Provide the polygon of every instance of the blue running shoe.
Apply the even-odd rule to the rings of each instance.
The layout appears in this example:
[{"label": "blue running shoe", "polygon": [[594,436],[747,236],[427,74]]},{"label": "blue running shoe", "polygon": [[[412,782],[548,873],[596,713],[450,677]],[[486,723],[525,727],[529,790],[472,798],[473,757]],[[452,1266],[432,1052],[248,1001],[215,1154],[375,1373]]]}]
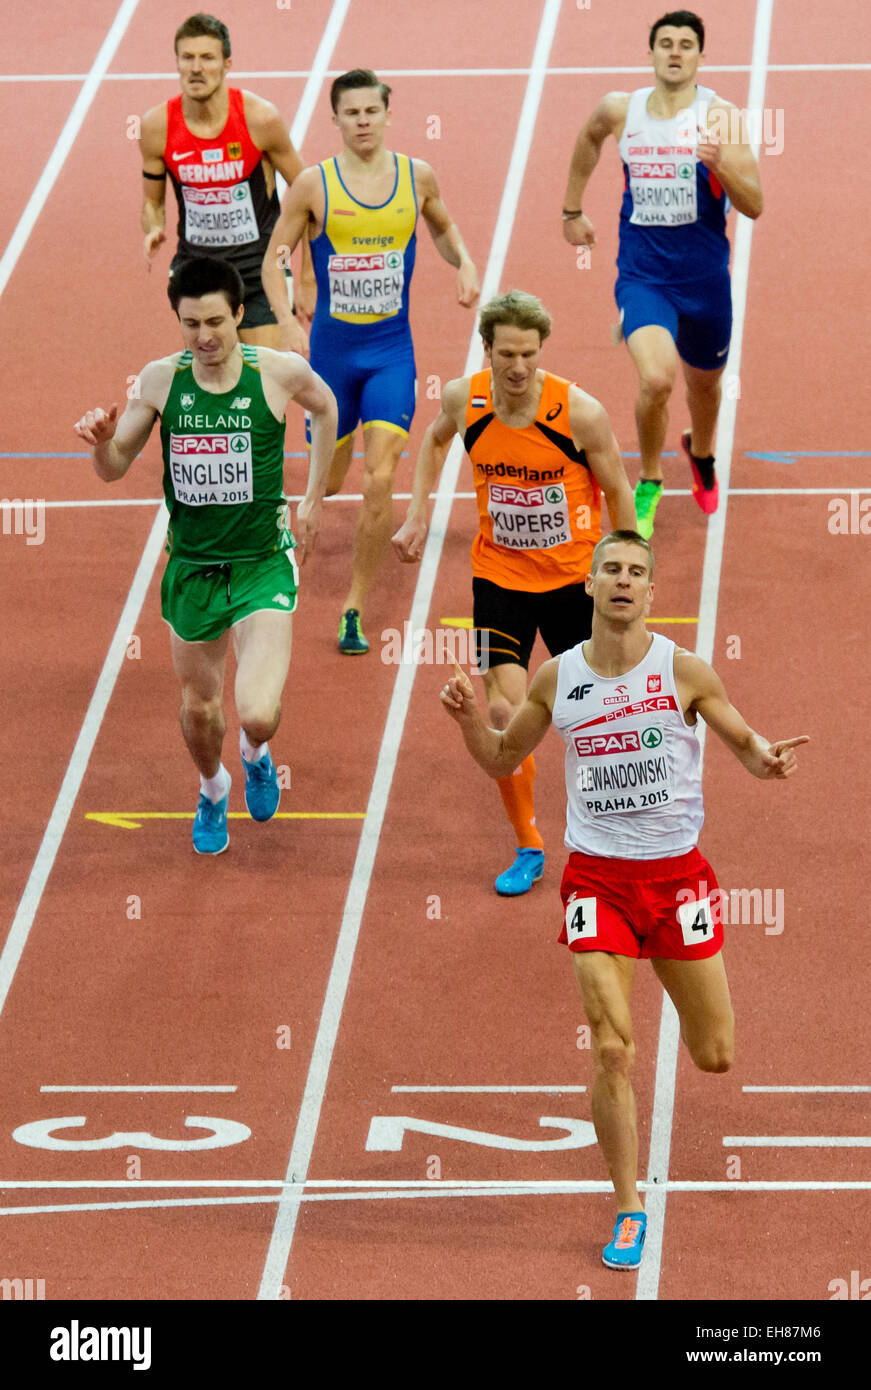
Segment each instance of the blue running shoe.
[{"label": "blue running shoe", "polygon": [[222,853],[228,848],[229,840],[227,821],[229,786],[227,793],[219,803],[214,803],[201,792],[193,825],[193,843],[195,851],[201,854],[216,855]]},{"label": "blue running shoe", "polygon": [[616,1221],[612,1240],[603,1250],[603,1263],[610,1268],[635,1270],[640,1266],[643,1247],[646,1234],[646,1214],[642,1211],[633,1213],[621,1213]]},{"label": "blue running shoe", "polygon": [[272,818],[278,808],[280,797],[280,789],[275,768],[269,750],[257,763],[249,763],[242,757],[245,779],[245,797],[246,805],[251,816],[255,821],[264,822]]},{"label": "blue running shoe", "polygon": [[521,895],[529,891],[533,883],[542,878],[545,859],[544,851],[532,848],[517,848],[517,857],[513,865],[497,877],[494,885],[498,894],[506,896],[514,896]]}]

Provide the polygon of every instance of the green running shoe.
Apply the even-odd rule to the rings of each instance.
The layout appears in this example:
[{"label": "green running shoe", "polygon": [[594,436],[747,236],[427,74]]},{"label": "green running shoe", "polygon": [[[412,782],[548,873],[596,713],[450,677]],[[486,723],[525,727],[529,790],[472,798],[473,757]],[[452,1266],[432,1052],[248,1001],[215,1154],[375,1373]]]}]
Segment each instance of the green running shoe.
[{"label": "green running shoe", "polygon": [[662,480],[655,481],[642,478],[638,482],[634,493],[638,533],[645,539],[650,539],[653,533],[655,512],[662,495]]},{"label": "green running shoe", "polygon": [[369,644],[362,632],[360,624],[359,611],[355,609],[349,609],[343,613],[340,623],[338,638],[338,644],[339,650],[346,654],[362,654],[368,652]]}]

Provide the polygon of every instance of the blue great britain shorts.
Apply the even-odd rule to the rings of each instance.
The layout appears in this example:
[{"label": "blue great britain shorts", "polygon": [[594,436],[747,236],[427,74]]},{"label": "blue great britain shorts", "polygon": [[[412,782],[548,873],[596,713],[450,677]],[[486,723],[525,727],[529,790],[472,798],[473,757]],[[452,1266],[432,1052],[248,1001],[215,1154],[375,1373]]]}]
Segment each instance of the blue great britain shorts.
[{"label": "blue great britain shorts", "polygon": [[725,366],[728,355],[732,323],[731,287],[728,272],[684,285],[654,283],[620,274],[615,287],[615,298],[619,309],[624,340],[641,327],[655,324],[664,327],[675,341],[679,357],[690,366],[704,370],[716,370]]}]

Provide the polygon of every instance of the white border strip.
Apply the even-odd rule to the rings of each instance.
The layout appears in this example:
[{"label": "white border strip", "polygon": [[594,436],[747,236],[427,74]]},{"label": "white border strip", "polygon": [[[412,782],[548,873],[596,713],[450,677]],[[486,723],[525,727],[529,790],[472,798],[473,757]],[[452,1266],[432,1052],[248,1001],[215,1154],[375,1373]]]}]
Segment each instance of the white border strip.
[{"label": "white border strip", "polygon": [[[648,1169],[647,1238],[636,1289],[636,1300],[657,1300],[661,1266],[677,1065],[680,1038],[678,1015],[668,995],[663,992]],[[737,399],[728,392],[720,411],[715,449],[721,496],[720,506],[708,523],[702,579],[696,653],[709,664],[713,657],[737,405]],[[736,229],[732,279],[733,335],[725,375],[739,375],[748,288],[753,221],[739,214]],[[749,110],[763,108],[773,5],[773,0],[757,0],[748,100]],[[704,762],[706,725],[700,720],[700,769]]]},{"label": "white border strip", "polygon": [[742,1087],[742,1091],[749,1093],[833,1093],[840,1094],[863,1093],[871,1093],[871,1086],[857,1085],[835,1085],[831,1086],[817,1085],[795,1085],[773,1086],[764,1085],[758,1086],[746,1085]]},{"label": "white border strip", "polygon": [[0,294],[1,296],[79,132],[99,86],[105,75],[138,4],[138,0],[122,0],[122,3],[85,79],[71,111],[0,261]]},{"label": "white border strip", "polygon": [[123,1085],[43,1085],[39,1087],[41,1093],[128,1093],[132,1094],[153,1093],[234,1093],[238,1088],[234,1085],[147,1085],[141,1086]]},{"label": "white border strip", "polygon": [[[501,1197],[571,1195],[614,1192],[609,1182],[568,1182],[561,1184],[518,1187],[508,1182],[500,1186],[471,1189],[465,1185],[408,1189],[386,1188],[363,1191],[314,1192],[302,1191],[294,1200],[296,1205],[302,1202],[352,1202],[408,1199]],[[256,1195],[161,1198],[128,1201],[80,1202],[13,1207],[0,1207],[0,1217],[9,1216],[86,1213],[117,1210],[239,1206],[282,1202],[282,1195],[269,1193]],[[719,1192],[816,1192],[871,1191],[871,1183],[856,1181],[769,1181],[736,1181],[715,1182],[673,1182],[667,1186],[672,1193]],[[642,1191],[648,1186],[642,1182],[639,1186]]]},{"label": "white border strip", "polygon": [[3,1008],[78,793],[120,670],[124,660],[130,633],[134,631],[157,561],[165,543],[167,512],[162,504],[156,515],[71,756],[56,800],[0,958],[0,1014]]},{"label": "white border strip", "polygon": [[[730,498],[742,496],[839,496],[862,495],[871,493],[871,485],[858,487],[852,486],[839,487],[833,486],[815,488],[730,488]],[[66,509],[100,507],[159,506],[162,498],[108,498],[52,500],[40,499],[27,499],[27,505],[39,504],[47,509]],[[344,492],[325,499],[326,504],[331,505],[363,501],[363,494],[350,494]],[[690,489],[664,489],[662,495],[666,497],[688,497],[692,495]],[[0,500],[0,514],[25,504],[20,498],[17,503],[13,501]],[[454,495],[454,501],[476,500],[476,493],[457,491]],[[412,493],[394,492],[393,496],[395,501],[410,500]],[[299,502],[303,500],[303,494],[286,494],[288,502]]]},{"label": "white border strip", "polygon": [[582,1085],[414,1085],[393,1085],[390,1092],[401,1093],[420,1093],[424,1092],[447,1093],[532,1093],[561,1094],[586,1092],[587,1087]]},{"label": "white border strip", "polygon": [[[305,1177],[310,1162],[363,914],[411,696],[416,665],[401,664],[397,674],[339,934],[287,1169],[288,1181]],[[543,87],[546,67],[558,20],[561,0],[545,0],[539,31],[482,288],[482,303],[499,285]],[[411,616],[412,627],[423,627],[429,612],[443,540],[462,457],[462,445],[455,440],[448,455],[439,485],[435,510],[415,591]],[[299,1212],[299,1199],[295,1197],[280,1202],[258,1294],[260,1300],[278,1300],[285,1275]],[[481,349],[475,317],[464,375],[480,360]]]}]

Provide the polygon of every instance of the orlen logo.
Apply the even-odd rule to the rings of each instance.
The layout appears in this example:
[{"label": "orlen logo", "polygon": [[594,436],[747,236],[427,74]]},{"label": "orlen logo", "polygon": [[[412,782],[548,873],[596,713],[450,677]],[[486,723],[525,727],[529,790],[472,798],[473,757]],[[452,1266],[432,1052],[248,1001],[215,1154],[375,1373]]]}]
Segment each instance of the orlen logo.
[{"label": "orlen logo", "polygon": [[513,504],[523,506],[538,507],[543,504],[544,496],[542,488],[523,489],[495,484],[490,484],[490,497],[494,502]]},{"label": "orlen logo", "polygon": [[605,698],[602,703],[607,706],[627,703],[629,699],[628,688],[624,685],[617,685],[614,697]]},{"label": "orlen logo", "polygon": [[630,163],[629,168],[632,177],[655,179],[674,179],[676,175],[676,165],[672,163],[643,161]]},{"label": "orlen logo", "polygon": [[171,452],[181,454],[212,455],[225,454],[229,453],[229,441],[226,435],[186,435],[184,436],[173,436],[171,443]]},{"label": "orlen logo", "polygon": [[583,757],[609,755],[627,752],[640,752],[640,743],[639,734],[635,731],[627,731],[623,733],[605,734],[576,737],[574,741],[577,754]]},{"label": "orlen logo", "polygon": [[335,271],[385,270],[385,256],[382,252],[366,255],[334,255],[329,258],[329,269]]}]

